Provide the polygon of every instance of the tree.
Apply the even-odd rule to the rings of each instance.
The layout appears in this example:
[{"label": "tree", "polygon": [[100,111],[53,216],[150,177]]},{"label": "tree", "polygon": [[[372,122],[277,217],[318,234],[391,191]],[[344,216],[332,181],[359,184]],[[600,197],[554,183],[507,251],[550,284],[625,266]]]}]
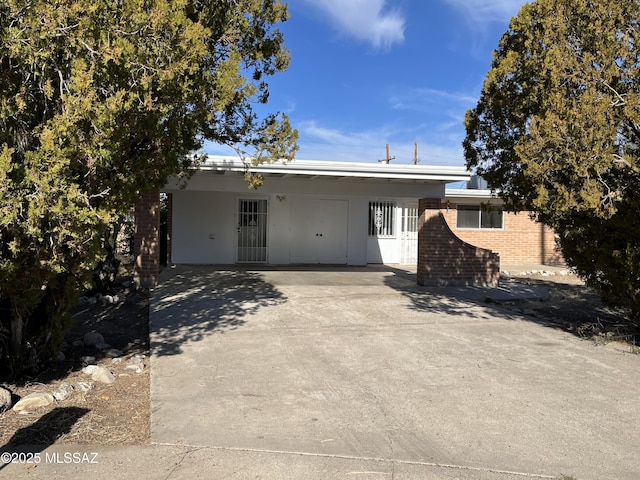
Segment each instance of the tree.
[{"label": "tree", "polygon": [[640,3],[636,0],[605,1],[601,0],[539,0],[523,7],[501,39],[476,107],[467,112],[465,123],[467,135],[463,143],[468,167],[485,177],[490,187],[499,190],[509,209],[528,210],[556,231],[566,262],[610,304],[629,308],[631,321],[637,328],[640,317],[640,113]]},{"label": "tree", "polygon": [[245,155],[255,154],[255,162],[294,157],[297,135],[284,115],[273,114],[259,120],[252,105],[268,101],[266,77],[286,69],[290,60],[277,24],[287,19],[287,8],[278,0],[1,0],[0,13],[0,372],[18,372],[55,351],[69,322],[68,310],[102,253],[102,238],[142,193],[163,186],[169,175],[182,173],[193,167],[193,155],[207,140],[232,146]]}]

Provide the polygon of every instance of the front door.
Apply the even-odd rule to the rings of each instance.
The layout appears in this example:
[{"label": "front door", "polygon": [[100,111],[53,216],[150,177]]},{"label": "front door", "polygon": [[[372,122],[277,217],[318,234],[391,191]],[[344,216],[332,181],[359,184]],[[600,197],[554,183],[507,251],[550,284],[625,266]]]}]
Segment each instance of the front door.
[{"label": "front door", "polygon": [[348,201],[344,200],[310,199],[299,198],[293,201],[291,207],[291,233],[290,262],[305,264],[347,264]]},{"label": "front door", "polygon": [[237,254],[236,258],[238,263],[263,263],[267,261],[267,199],[240,199],[238,204],[237,247]]},{"label": "front door", "polygon": [[418,208],[416,205],[404,204],[402,209],[401,232],[402,250],[401,263],[404,264],[413,265],[417,264],[418,234]]}]

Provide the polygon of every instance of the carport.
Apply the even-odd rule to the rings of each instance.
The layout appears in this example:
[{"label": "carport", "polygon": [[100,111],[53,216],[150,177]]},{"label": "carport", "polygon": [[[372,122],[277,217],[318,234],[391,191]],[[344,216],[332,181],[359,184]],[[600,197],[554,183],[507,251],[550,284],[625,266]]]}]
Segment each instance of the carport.
[{"label": "carport", "polygon": [[[246,265],[310,265],[317,264],[363,266],[368,264],[403,263],[417,267],[417,282],[421,284],[493,284],[497,282],[499,270],[499,255],[463,242],[452,233],[440,211],[446,183],[465,181],[471,177],[464,167],[312,161],[299,160],[252,166],[235,158],[210,157],[197,169],[187,183],[174,179],[163,188],[167,195],[168,263]],[[150,192],[136,206],[135,250],[137,280],[140,285],[153,286],[159,270],[159,192]],[[249,168],[253,175],[262,175],[265,183],[258,190],[248,191],[245,177]]]}]

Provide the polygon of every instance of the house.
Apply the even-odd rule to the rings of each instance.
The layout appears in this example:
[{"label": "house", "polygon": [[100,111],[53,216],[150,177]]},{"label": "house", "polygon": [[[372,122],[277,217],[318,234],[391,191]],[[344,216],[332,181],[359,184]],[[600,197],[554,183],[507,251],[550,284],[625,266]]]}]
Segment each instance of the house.
[{"label": "house", "polygon": [[[289,265],[294,264],[365,265],[371,263],[392,263],[417,265],[418,284],[465,283],[497,283],[500,258],[492,249],[491,242],[484,242],[484,249],[457,238],[452,229],[462,237],[470,233],[448,226],[452,219],[450,201],[454,199],[462,212],[467,206],[462,197],[448,197],[445,186],[449,183],[469,181],[471,177],[464,167],[307,161],[278,162],[251,167],[251,172],[264,176],[264,184],[257,190],[248,189],[245,177],[247,166],[237,158],[210,156],[184,185],[175,178],[165,188],[169,204],[168,231],[168,260],[172,263],[201,264],[256,264]],[[158,270],[158,193],[154,192],[136,206],[136,263],[141,283],[153,284]],[[468,202],[479,206],[485,197],[476,193]]]},{"label": "house", "polygon": [[488,188],[481,178],[474,176],[468,183],[466,189],[447,189],[441,211],[448,225],[456,236],[467,243],[499,253],[501,264],[525,264],[564,265],[564,260],[556,245],[556,235],[552,229],[534,220],[528,212],[515,213],[504,211],[502,200]]}]

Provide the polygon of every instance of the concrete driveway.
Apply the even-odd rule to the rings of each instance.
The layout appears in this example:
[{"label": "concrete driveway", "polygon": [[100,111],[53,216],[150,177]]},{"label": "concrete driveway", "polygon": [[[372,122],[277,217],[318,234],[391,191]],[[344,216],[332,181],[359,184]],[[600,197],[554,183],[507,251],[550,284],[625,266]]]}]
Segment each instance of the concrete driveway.
[{"label": "concrete driveway", "polygon": [[151,302],[152,443],[188,450],[193,461],[181,467],[186,475],[199,456],[208,457],[208,478],[232,478],[473,479],[558,478],[565,474],[584,479],[640,479],[640,357],[618,348],[598,346],[563,332],[460,297],[462,290],[418,287],[411,272],[398,268],[216,270],[212,268],[178,266],[164,272]]}]

